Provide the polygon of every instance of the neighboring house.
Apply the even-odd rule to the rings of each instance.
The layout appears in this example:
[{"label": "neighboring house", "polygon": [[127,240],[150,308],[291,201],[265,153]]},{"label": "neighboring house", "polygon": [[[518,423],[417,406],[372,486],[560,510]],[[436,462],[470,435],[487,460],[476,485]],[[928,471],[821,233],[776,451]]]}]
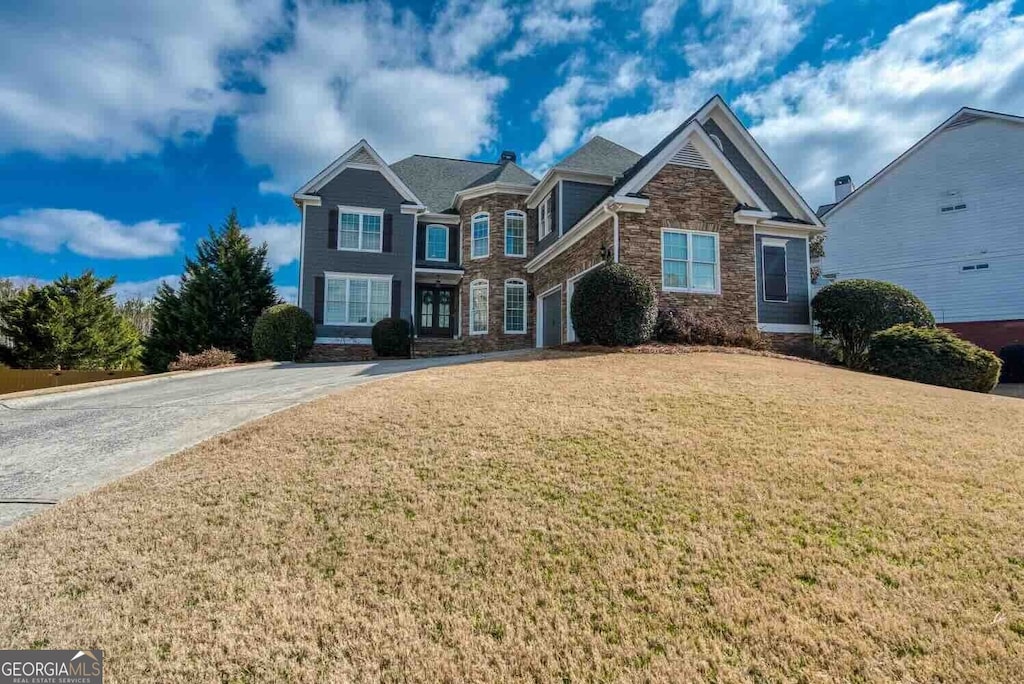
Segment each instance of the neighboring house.
[{"label": "neighboring house", "polygon": [[867,278],[889,281],[910,289],[926,303],[939,323],[981,346],[995,351],[1008,342],[1024,340],[1024,171],[1024,117],[963,108],[856,190],[847,175],[836,180],[836,204],[823,206],[822,217],[828,228],[822,272],[825,280]]},{"label": "neighboring house", "polygon": [[416,155],[387,165],[364,139],[297,191],[293,198],[302,211],[299,303],[316,318],[318,356],[344,358],[346,345],[367,345],[373,323],[386,316],[400,316],[414,322],[418,353],[447,353],[556,345],[576,339],[568,312],[576,281],[585,273],[613,260],[640,270],[656,284],[661,299],[762,329],[785,342],[805,343],[810,335],[808,238],[824,230],[821,222],[717,95],[643,156],[596,136],[537,179],[517,165],[515,153],[504,152],[496,164]]}]

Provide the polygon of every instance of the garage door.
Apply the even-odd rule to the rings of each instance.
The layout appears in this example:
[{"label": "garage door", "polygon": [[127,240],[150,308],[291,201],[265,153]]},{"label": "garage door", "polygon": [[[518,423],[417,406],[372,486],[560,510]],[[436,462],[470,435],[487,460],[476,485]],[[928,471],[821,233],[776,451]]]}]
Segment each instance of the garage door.
[{"label": "garage door", "polygon": [[547,296],[542,299],[542,346],[547,347],[561,345],[561,291],[559,290]]}]

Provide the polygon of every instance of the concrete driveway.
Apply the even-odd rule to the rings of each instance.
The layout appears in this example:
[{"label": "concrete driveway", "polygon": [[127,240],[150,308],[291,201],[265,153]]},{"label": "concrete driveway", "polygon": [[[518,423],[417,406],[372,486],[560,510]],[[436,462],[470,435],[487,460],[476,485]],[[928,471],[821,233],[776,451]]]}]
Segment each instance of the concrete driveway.
[{"label": "concrete driveway", "polygon": [[499,358],[508,354],[484,354],[453,357],[346,364],[288,364],[173,376],[57,394],[6,400],[0,395],[0,503],[0,523],[0,528],[60,501],[133,472],[175,452],[257,418],[365,382],[425,368],[466,363],[487,358]]}]

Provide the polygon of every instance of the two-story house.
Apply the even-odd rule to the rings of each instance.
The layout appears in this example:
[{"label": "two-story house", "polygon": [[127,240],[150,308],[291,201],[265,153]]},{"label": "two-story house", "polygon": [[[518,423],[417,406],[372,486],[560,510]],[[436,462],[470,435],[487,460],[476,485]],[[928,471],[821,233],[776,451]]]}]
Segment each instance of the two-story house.
[{"label": "two-story house", "polygon": [[808,238],[824,229],[820,221],[719,96],[714,97],[643,156],[596,136],[537,179],[516,164],[516,154],[507,151],[494,163],[415,155],[388,165],[363,139],[294,194],[302,215],[299,302],[317,321],[318,356],[345,358],[346,347],[368,344],[372,324],[389,315],[413,321],[419,353],[441,353],[552,346],[575,340],[569,307],[577,280],[608,261],[625,263],[649,277],[664,300],[760,328],[784,345],[807,343],[811,334]]},{"label": "two-story house", "polygon": [[1024,118],[964,107],[854,191],[850,176],[836,178],[836,203],[820,209],[828,228],[822,271],[825,280],[865,278],[889,281],[913,291],[931,309],[938,323],[979,345],[995,351],[1005,344],[1024,340],[1024,184]]}]

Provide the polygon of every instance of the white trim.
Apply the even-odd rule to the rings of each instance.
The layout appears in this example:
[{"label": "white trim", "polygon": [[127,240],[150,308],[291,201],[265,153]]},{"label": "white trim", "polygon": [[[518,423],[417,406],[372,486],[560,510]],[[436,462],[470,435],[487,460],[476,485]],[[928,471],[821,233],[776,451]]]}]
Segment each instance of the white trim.
[{"label": "white trim", "polygon": [[810,334],[813,330],[811,325],[799,324],[783,324],[759,323],[757,326],[760,331],[771,333],[806,333]]},{"label": "white trim", "polygon": [[319,207],[322,201],[321,197],[313,195],[301,194],[297,194],[292,197],[296,204],[308,204]]},{"label": "white trim", "polygon": [[371,338],[336,337],[316,337],[313,344],[331,344],[354,345],[367,345],[372,344]]},{"label": "white trim", "polygon": [[[372,281],[388,282],[388,312],[386,317],[390,317],[393,304],[392,299],[392,283],[394,278],[394,274],[373,274],[341,273],[324,271],[324,296],[322,316],[323,325],[328,326],[351,327],[372,327],[375,322],[369,322],[370,309],[372,305]],[[348,303],[350,299],[350,286],[352,280],[367,280],[367,323],[327,321],[328,285],[329,280],[344,280],[346,292],[345,300],[346,306],[345,316],[348,317]]]},{"label": "white trim", "polygon": [[[542,303],[543,299],[557,290],[561,293],[562,285],[560,281],[558,284],[541,293],[536,296],[536,307],[535,305],[536,322],[535,329],[536,327],[535,345],[537,349],[543,347],[543,310]],[[559,297],[559,307],[561,307],[561,297]],[[559,331],[559,339],[561,343],[561,331]]]},{"label": "white trim", "polygon": [[404,204],[404,203],[400,205],[400,212],[403,214],[408,214],[417,215],[422,213],[426,211],[427,207],[423,205]]},{"label": "white trim", "polygon": [[813,309],[811,304],[813,297],[812,295],[813,289],[811,278],[811,259],[809,247],[810,247],[810,239],[809,237],[805,239],[806,263],[806,280],[808,307],[808,321],[812,327],[814,322],[813,315]]},{"label": "white trim", "polygon": [[[553,226],[551,212],[551,202],[553,196],[550,192],[538,203],[536,208],[538,212],[538,241],[542,240],[553,232]],[[542,231],[546,226],[546,230]]]},{"label": "white trim", "polygon": [[425,221],[429,221],[431,223],[450,225],[459,225],[461,221],[461,217],[458,215],[427,212],[420,214],[419,218]]},{"label": "white trim", "polygon": [[[666,227],[662,227],[660,235],[661,245],[660,256],[661,284],[661,291],[665,292],[721,296],[720,257],[720,235],[715,232],[689,230]],[[682,234],[687,236],[687,280],[689,287],[683,288],[666,286],[664,265],[665,259],[665,242],[664,237],[666,233]],[[715,248],[715,286],[713,290],[696,288],[692,286],[693,282],[693,265],[695,261],[695,254],[692,237],[696,236],[709,236],[714,238]],[[676,258],[672,261],[681,261]]]},{"label": "white trim", "polygon": [[[340,251],[355,252],[383,253],[384,219],[385,209],[338,205],[337,245],[336,249]],[[359,248],[342,247],[341,234],[341,220],[344,214],[359,215]],[[377,216],[380,220],[380,228],[378,236],[378,248],[366,248],[362,247],[364,238],[363,221],[364,216]]]},{"label": "white trim", "polygon": [[460,267],[457,269],[453,268],[447,269],[441,268],[419,267],[415,267],[414,270],[417,273],[442,274],[448,274],[459,275],[464,274],[464,269]]},{"label": "white trim", "polygon": [[563,191],[564,183],[561,179],[558,182],[558,232],[559,238],[565,234],[564,217],[564,195]]},{"label": "white trim", "polygon": [[[506,334],[526,334],[528,330],[527,317],[528,312],[527,299],[528,287],[526,281],[520,278],[509,278],[504,281],[503,302],[503,332]],[[508,294],[510,285],[517,287],[521,287],[523,296],[522,301],[523,310],[522,314],[523,328],[520,330],[510,330],[507,325],[508,305]]]},{"label": "white trim", "polygon": [[[449,226],[431,223],[425,225],[425,240],[424,261],[449,262],[450,240]],[[445,238],[444,244],[445,248],[443,258],[430,257],[430,228],[437,228],[443,230]]]},{"label": "white trim", "polygon": [[608,212],[622,212],[644,213],[651,202],[647,199],[628,197],[617,195],[601,202],[571,227],[566,238],[556,240],[543,251],[527,263],[525,267],[528,273],[533,273],[564,252],[592,231],[596,227],[608,219]]},{"label": "white trim", "polygon": [[571,306],[575,288],[576,282],[589,272],[606,264],[602,261],[599,261],[569,277],[566,282],[566,317],[565,326],[567,343],[571,343],[576,341],[575,329],[572,323]]},{"label": "white trim", "polygon": [[[490,216],[489,212],[476,212],[470,219],[469,231],[470,235],[470,260],[482,259],[490,256],[490,237],[491,231],[490,220]],[[474,255],[474,244],[475,240],[474,229],[474,224],[478,217],[487,217],[487,239],[486,241],[487,249],[486,253],[479,255]]]},{"label": "white trim", "polygon": [[463,201],[496,193],[526,195],[530,195],[534,187],[533,185],[525,185],[502,182],[494,182],[458,191],[455,195],[455,207],[458,209]]},{"label": "white trim", "polygon": [[[468,307],[469,319],[469,333],[471,336],[476,335],[487,335],[489,327],[489,281],[485,279],[476,279],[471,282],[468,289],[469,297]],[[485,329],[474,331],[473,326],[474,313],[473,296],[473,290],[482,286],[486,292],[485,319]]]},{"label": "white trim", "polygon": [[[504,254],[506,257],[519,258],[526,258],[527,250],[528,218],[526,212],[516,209],[511,209],[504,212]],[[521,217],[523,222],[523,233],[522,242],[523,246],[521,254],[510,253],[508,250],[508,220],[511,214],[516,217]]]},{"label": "white trim", "polygon": [[[761,279],[761,290],[762,300],[766,303],[784,304],[789,303],[788,259],[788,241],[784,239],[765,237],[761,237],[761,251],[760,256],[762,281]],[[784,252],[785,284],[786,292],[785,299],[781,300],[774,299],[770,300],[767,299],[765,262],[765,255],[764,251],[765,247],[783,248]]]},{"label": "white trim", "polygon": [[540,203],[541,199],[552,191],[557,182],[564,180],[610,186],[614,185],[614,176],[589,172],[560,169],[556,167],[546,172],[539,183],[533,189],[526,201],[527,207],[533,210]]},{"label": "white trim", "polygon": [[759,222],[754,225],[756,235],[778,236],[790,238],[807,239],[814,235],[822,233],[823,231],[814,227],[808,226],[805,228],[798,227],[794,228],[792,224],[785,223],[765,222]]},{"label": "white trim", "polygon": [[299,262],[298,266],[299,270],[299,277],[297,299],[296,305],[302,309],[303,275],[303,263],[306,227],[306,202],[301,202],[300,245]]},{"label": "white trim", "polygon": [[[359,168],[369,168],[380,173],[395,189],[404,199],[413,201],[420,206],[424,204],[384,161],[364,138],[330,164],[293,194],[293,199],[299,199],[303,196],[316,194],[328,183],[348,167]],[[350,163],[349,160],[357,154],[360,149],[365,150],[371,157],[377,166],[375,168],[368,165],[357,163]]]}]

